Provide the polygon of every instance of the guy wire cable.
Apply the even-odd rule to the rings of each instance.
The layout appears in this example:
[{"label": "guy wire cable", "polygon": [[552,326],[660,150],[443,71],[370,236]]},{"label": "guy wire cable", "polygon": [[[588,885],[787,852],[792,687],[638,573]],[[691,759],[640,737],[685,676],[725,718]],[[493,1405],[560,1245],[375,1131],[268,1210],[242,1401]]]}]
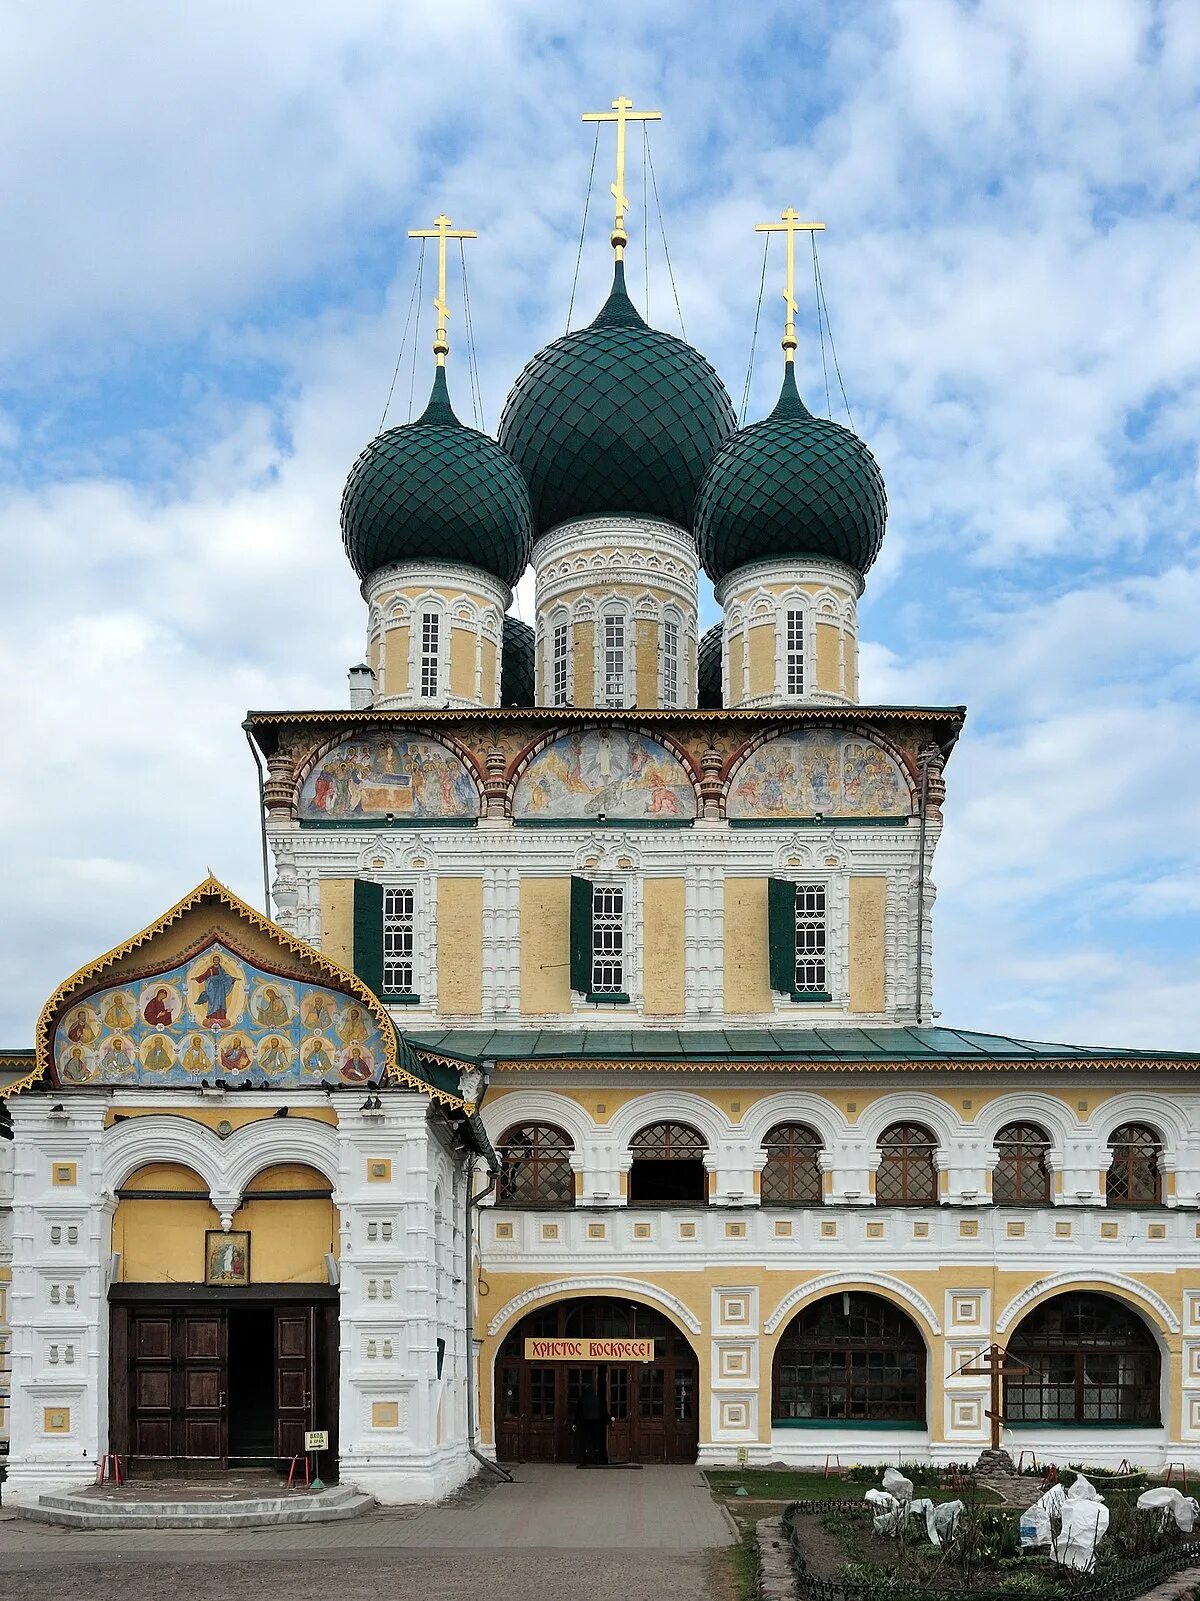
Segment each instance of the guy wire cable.
[{"label": "guy wire cable", "polygon": [[686,329],[668,247],[662,210],[653,163],[650,142],[646,132],[646,153],[655,200],[668,273],[683,338],[687,340]]},{"label": "guy wire cable", "polygon": [[597,158],[600,130],[599,121],[596,125],[596,132],[590,168],[573,281],[567,316],[566,332],[570,332],[571,319],[577,288],[589,209]]},{"label": "guy wire cable", "polygon": [[420,330],[423,302],[420,291],[423,281],[423,266],[426,240],[422,239],[421,250],[418,267],[417,302],[416,319],[412,352],[408,421],[412,421],[415,384],[416,355],[420,337]]},{"label": "guy wire cable", "polygon": [[468,375],[474,420],[477,430],[483,432],[483,413],[481,388],[479,383],[477,357],[474,339],[464,241],[460,238],[459,243],[462,278],[464,313],[464,330],[466,335]]},{"label": "guy wire cable", "polygon": [[831,402],[825,351],[824,325],[822,316],[820,288],[815,239],[815,230],[810,235],[812,244],[814,271],[814,294],[816,305],[820,346],[827,404],[827,417],[831,418]]},{"label": "guy wire cable", "polygon": [[828,331],[831,351],[843,401],[852,430],[854,428],[853,419],[841,373],[828,312],[827,302],[823,286],[823,280],[817,258],[814,233],[813,238],[814,260],[816,271],[818,289],[824,312],[825,325]]},{"label": "guy wire cable", "polygon": [[747,372],[743,392],[740,419],[740,426],[745,427],[755,359],[757,337],[764,294],[766,269],[771,237],[771,233],[765,233],[763,262]]},{"label": "guy wire cable", "polygon": [[419,268],[415,272],[408,310],[393,375],[377,433],[382,433],[393,396],[403,356],[417,296]]}]

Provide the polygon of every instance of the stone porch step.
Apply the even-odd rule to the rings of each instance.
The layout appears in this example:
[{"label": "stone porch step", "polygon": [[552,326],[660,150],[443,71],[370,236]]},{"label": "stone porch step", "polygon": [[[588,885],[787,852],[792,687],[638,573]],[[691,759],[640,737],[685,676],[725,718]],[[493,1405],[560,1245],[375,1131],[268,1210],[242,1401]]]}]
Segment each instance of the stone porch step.
[{"label": "stone porch step", "polygon": [[33,1501],[10,1500],[7,1505],[25,1519],[79,1529],[179,1528],[183,1529],[234,1528],[339,1521],[359,1516],[375,1505],[372,1497],[347,1487],[338,1486],[316,1493],[302,1491],[277,1495],[245,1496],[220,1500],[183,1499],[99,1498],[93,1493],[45,1493]]}]

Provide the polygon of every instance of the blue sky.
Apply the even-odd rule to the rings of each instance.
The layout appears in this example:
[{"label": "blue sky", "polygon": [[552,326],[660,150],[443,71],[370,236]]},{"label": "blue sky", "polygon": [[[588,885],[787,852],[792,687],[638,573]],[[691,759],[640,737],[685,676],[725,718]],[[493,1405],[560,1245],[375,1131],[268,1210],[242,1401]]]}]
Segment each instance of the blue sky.
[{"label": "blue sky", "polygon": [[[340,545],[336,513],[345,472],[378,423],[401,339],[417,259],[404,234],[442,209],[481,234],[469,257],[475,332],[488,426],[525,359],[565,326],[593,137],[577,118],[623,91],[664,113],[651,147],[687,329],[740,403],[762,270],[753,224],[791,205],[824,219],[822,273],[854,422],[882,463],[890,499],[889,536],[861,607],[864,698],[968,703],[968,730],[948,769],[947,829],[936,860],[935,1000],[947,1023],[1048,1039],[1200,1047],[1198,459],[1200,431],[1200,8],[1179,3],[908,0],[796,4],[613,0],[601,10],[569,0],[209,4],[202,8],[49,2],[10,18],[0,72],[7,168],[0,204],[0,500],[3,883],[0,1043],[28,1043],[39,1004],[61,976],[152,918],[210,868],[252,901],[260,895],[254,774],[239,724],[247,707],[340,704],[348,665],[362,654],[364,609]],[[603,144],[575,318],[595,310],[609,274]],[[750,418],[770,408],[779,376],[777,254],[762,313]],[[810,405],[825,408],[812,294],[804,281],[799,369]],[[651,320],[676,329],[655,215],[651,215]],[[630,281],[642,299],[641,172],[633,164]],[[463,416],[469,404],[460,316],[451,384]],[[389,420],[408,411],[404,376]]]}]

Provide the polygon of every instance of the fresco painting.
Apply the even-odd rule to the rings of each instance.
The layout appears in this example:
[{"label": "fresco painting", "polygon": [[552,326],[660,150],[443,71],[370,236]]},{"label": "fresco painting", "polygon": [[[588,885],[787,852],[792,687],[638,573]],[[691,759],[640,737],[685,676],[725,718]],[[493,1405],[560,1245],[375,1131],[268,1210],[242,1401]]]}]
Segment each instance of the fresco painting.
[{"label": "fresco painting", "polygon": [[66,1010],[55,1034],[54,1055],[60,1084],[196,1085],[202,1079],[298,1086],[323,1082],[359,1085],[380,1078],[387,1058],[379,1026],[367,1006],[355,997],[262,971],[217,940],[196,957],[151,979],[105,990]]},{"label": "fresco painting", "polygon": [[687,772],[679,760],[665,748],[635,731],[592,729],[566,735],[535,755],[519,781],[514,796],[513,817],[520,821],[583,819],[604,815],[606,819],[689,822],[696,816],[695,793]]},{"label": "fresco painting", "polygon": [[731,819],[798,818],[822,814],[832,817],[887,817],[908,815],[911,809],[909,787],[896,761],[878,746],[859,738],[819,729],[778,735],[755,750],[733,774],[726,811]]},{"label": "fresco painting", "polygon": [[479,815],[479,792],[468,770],[455,755],[431,739],[419,737],[382,735],[344,743],[327,753],[308,776],[301,789],[299,808],[300,820],[385,819],[389,813],[394,819],[475,818]]}]

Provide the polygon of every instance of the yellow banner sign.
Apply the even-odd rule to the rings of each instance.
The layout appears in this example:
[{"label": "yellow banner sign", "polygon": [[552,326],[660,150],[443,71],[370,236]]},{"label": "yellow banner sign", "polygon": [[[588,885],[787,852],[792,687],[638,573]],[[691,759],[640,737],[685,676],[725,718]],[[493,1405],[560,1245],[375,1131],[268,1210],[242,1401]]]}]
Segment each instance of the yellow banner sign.
[{"label": "yellow banner sign", "polygon": [[650,1338],[533,1338],[525,1340],[525,1356],[527,1360],[550,1361],[607,1362],[637,1361],[648,1362],[654,1359],[654,1340]]}]

